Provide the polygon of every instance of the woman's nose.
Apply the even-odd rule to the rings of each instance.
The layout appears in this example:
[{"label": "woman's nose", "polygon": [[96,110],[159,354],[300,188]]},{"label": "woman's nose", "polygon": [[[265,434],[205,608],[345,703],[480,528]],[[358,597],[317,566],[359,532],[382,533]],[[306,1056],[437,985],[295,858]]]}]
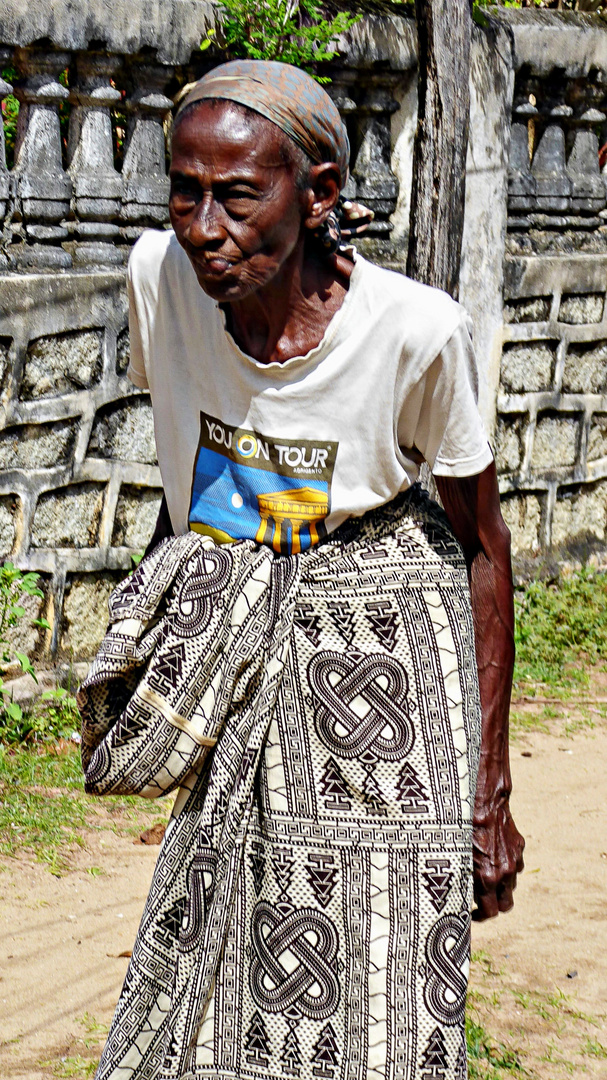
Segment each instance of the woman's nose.
[{"label": "woman's nose", "polygon": [[221,208],[212,197],[208,196],[200,200],[194,212],[187,229],[187,238],[191,244],[197,247],[203,247],[210,243],[224,239],[225,231],[221,223]]}]

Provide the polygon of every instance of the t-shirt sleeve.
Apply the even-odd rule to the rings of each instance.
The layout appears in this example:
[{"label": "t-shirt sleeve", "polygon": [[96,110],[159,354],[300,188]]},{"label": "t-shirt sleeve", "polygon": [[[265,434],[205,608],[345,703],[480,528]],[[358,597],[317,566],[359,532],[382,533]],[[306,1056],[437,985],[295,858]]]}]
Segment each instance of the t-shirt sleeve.
[{"label": "t-shirt sleeve", "polygon": [[478,369],[468,326],[468,316],[463,312],[459,324],[445,345],[425,373],[419,388],[419,412],[412,443],[428,463],[435,475],[461,477],[477,475],[491,463],[493,457],[478,407]]},{"label": "t-shirt sleeve", "polygon": [[136,294],[132,271],[132,264],[130,260],[127,272],[127,291],[129,310],[129,326],[130,356],[127,374],[132,383],[140,389],[148,389],[149,385],[146,373],[142,327],[137,307]]}]

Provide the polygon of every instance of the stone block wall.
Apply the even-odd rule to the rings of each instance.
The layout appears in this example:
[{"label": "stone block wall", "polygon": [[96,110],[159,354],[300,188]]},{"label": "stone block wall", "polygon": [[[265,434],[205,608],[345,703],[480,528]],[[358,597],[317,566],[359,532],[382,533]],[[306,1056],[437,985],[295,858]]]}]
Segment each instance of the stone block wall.
[{"label": "stone block wall", "polygon": [[583,256],[524,258],[511,262],[506,279],[504,341],[497,406],[496,457],[503,496],[503,511],[519,561],[529,562],[541,554],[555,558],[582,557],[605,550],[607,512],[607,308],[604,301],[607,284],[607,256]]},{"label": "stone block wall", "polygon": [[53,630],[29,633],[27,651],[79,661],[93,655],[105,627],[109,592],[132,566],[132,555],[144,549],[153,530],[161,495],[149,396],[135,389],[125,375],[128,358],[127,309],[123,271],[98,271],[67,275],[17,275],[0,278],[0,333],[5,361],[0,413],[0,558],[9,557],[18,565],[41,573],[46,599],[35,607],[36,615],[43,611]]},{"label": "stone block wall", "polygon": [[520,12],[505,16],[513,33],[515,77],[512,102],[507,231],[504,248],[503,342],[496,402],[495,448],[505,518],[511,530],[517,571],[523,577],[592,558],[602,565],[607,561],[607,177],[598,149],[607,141],[607,28],[601,19],[542,13],[540,18],[523,19]]}]

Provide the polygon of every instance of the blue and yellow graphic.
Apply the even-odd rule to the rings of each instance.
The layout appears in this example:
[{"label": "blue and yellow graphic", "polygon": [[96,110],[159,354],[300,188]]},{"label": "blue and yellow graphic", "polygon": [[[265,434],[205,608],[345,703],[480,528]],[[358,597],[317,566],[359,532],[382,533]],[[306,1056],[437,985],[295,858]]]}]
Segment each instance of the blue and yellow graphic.
[{"label": "blue and yellow graphic", "polygon": [[326,534],[325,520],[330,511],[330,489],[338,444],[307,440],[272,439],[248,429],[232,427],[202,412],[200,438],[194,466],[189,521],[192,530],[209,535],[221,543],[247,538],[266,544],[281,554],[297,553],[310,547]]}]

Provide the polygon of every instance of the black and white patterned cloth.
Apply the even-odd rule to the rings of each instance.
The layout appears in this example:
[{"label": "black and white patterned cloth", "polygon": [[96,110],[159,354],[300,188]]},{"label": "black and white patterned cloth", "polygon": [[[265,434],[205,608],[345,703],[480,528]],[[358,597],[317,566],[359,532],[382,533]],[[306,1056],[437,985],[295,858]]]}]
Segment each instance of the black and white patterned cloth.
[{"label": "black and white patterned cloth", "polygon": [[464,1022],[471,902],[471,821],[480,739],[480,711],[468,584],[464,560],[441,510],[417,487],[398,500],[340,528],[325,543],[301,555],[280,558],[248,541],[222,548],[194,533],[164,541],[110,598],[110,628],[78,697],[83,719],[83,761],[88,792],[158,796],[179,787],[116,1013],[97,1074],[98,1080],[262,1080],[466,1080]]}]

